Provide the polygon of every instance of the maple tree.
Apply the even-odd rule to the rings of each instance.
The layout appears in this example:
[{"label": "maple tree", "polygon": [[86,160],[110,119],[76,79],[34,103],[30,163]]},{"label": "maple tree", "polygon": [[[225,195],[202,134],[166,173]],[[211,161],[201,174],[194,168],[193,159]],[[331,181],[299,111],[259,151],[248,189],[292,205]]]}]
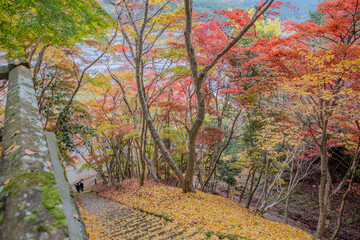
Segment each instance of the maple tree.
[{"label": "maple tree", "polygon": [[[126,106],[133,103],[124,100],[121,89],[112,87],[112,77],[105,75],[100,78],[94,79],[84,87],[84,91],[82,95],[86,95],[86,108],[91,114],[92,118],[88,123],[92,128],[96,130],[94,134],[80,135],[77,144],[77,151],[90,168],[91,166],[101,177],[107,183],[114,185],[121,180],[132,177],[134,174],[133,168],[136,164],[134,158],[139,160],[138,154],[137,143],[142,135],[135,126],[129,123],[133,117]],[[107,177],[103,171],[104,164],[105,165]],[[89,94],[91,91],[91,97]]]},{"label": "maple tree", "polygon": [[[44,129],[56,132],[61,145],[61,150],[74,149],[73,136],[79,133],[88,133],[93,131],[87,124],[86,119],[89,119],[89,114],[85,109],[84,104],[75,97],[86,82],[94,78],[93,73],[89,73],[92,66],[107,52],[110,44],[102,45],[100,41],[90,40],[86,42],[89,51],[102,51],[99,56],[90,61],[84,59],[84,55],[89,54],[79,46],[48,46],[41,57],[42,66],[38,70],[34,69],[34,83],[40,111],[44,125]],[[61,151],[66,160],[70,160],[66,151]],[[111,42],[115,37],[116,32],[109,41]]]},{"label": "maple tree", "polygon": [[202,70],[198,69],[199,62],[198,62],[192,41],[192,11],[193,1],[184,0],[186,17],[184,38],[185,36],[185,46],[187,51],[189,63],[192,75],[192,79],[195,89],[197,100],[197,111],[196,116],[189,133],[188,156],[188,163],[186,173],[185,182],[183,186],[185,192],[189,191],[194,192],[193,185],[194,166],[196,161],[196,153],[195,149],[197,136],[204,119],[205,113],[205,99],[203,87],[203,82],[207,74],[217,63],[245,34],[251,26],[255,23],[257,19],[265,13],[268,8],[272,5],[273,1],[266,1],[256,8],[254,13],[249,20],[245,17],[236,23],[240,25],[240,31],[235,34],[232,41],[227,41],[225,46],[220,46],[220,51],[213,56],[208,64],[204,64]]},{"label": "maple tree", "polygon": [[[275,39],[266,43],[259,43],[260,58],[271,66],[272,76],[276,81],[278,89],[285,95],[278,104],[283,107],[283,111],[292,116],[314,142],[317,147],[317,152],[321,160],[321,180],[319,184],[319,194],[320,212],[317,230],[317,236],[322,239],[330,217],[331,198],[334,193],[331,189],[331,177],[329,167],[329,156],[331,156],[331,148],[339,144],[336,135],[343,131],[346,124],[356,124],[356,114],[350,117],[349,113],[340,109],[354,108],[352,100],[356,98],[358,65],[358,29],[356,24],[359,20],[358,12],[358,1],[349,1],[344,4],[340,1],[326,1],[318,5],[319,12],[324,14],[324,23],[319,25],[315,22],[299,23],[290,23],[288,29],[295,33],[287,37]],[[353,159],[349,166],[349,171],[354,173],[353,163],[358,160]],[[347,174],[336,189],[341,188],[349,175]],[[341,115],[346,122],[338,121]]]},{"label": "maple tree", "polygon": [[[185,192],[189,191],[194,192],[193,181],[196,160],[196,140],[205,115],[205,97],[202,85],[206,75],[216,64],[243,36],[254,23],[271,5],[273,1],[267,1],[257,8],[252,17],[244,18],[250,22],[245,21],[237,23],[244,28],[236,34],[233,41],[224,41],[228,45],[216,47],[220,53],[214,54],[210,62],[204,63],[204,69],[200,71],[198,68],[199,63],[196,59],[194,47],[191,40],[192,30],[192,1],[185,1],[185,31],[184,40],[190,67],[196,101],[196,114],[195,119],[190,121],[188,147],[188,157],[186,163],[186,173],[184,178],[181,172],[155,127],[154,122],[149,110],[149,98],[146,92],[146,86],[144,83],[144,75],[146,63],[146,56],[153,47],[155,43],[163,33],[173,22],[177,20],[176,15],[160,14],[168,5],[171,1],[163,2],[151,2],[147,1],[143,4],[136,2],[130,2],[121,1],[114,3],[117,8],[120,21],[121,30],[133,60],[129,61],[135,70],[135,76],[138,90],[138,94],[145,120],[154,141],[159,148],[163,156],[175,174],[179,183]],[[167,16],[165,22],[158,27],[154,20],[159,16],[160,20],[163,15]],[[141,15],[139,23],[136,16]],[[155,34],[153,40],[148,37]],[[226,34],[222,33],[221,36],[226,38]],[[246,11],[241,13],[247,15]]]}]

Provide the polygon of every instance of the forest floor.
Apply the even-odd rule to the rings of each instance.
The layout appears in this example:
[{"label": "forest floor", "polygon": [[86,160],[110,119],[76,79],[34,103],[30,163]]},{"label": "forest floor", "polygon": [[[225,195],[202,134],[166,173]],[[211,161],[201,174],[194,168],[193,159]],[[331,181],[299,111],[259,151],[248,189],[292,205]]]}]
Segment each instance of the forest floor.
[{"label": "forest floor", "polygon": [[158,217],[144,213],[114,201],[98,196],[91,192],[84,192],[78,195],[78,199],[80,203],[80,208],[82,216],[85,222],[90,239],[202,239],[205,237],[201,232],[190,229],[185,229],[178,226]]},{"label": "forest floor", "polygon": [[[249,239],[312,239],[311,236],[300,230],[281,223],[269,221],[258,216],[254,217],[251,211],[243,208],[234,202],[219,196],[198,192],[194,194],[183,195],[180,189],[159,184],[148,181],[143,188],[138,188],[138,180],[124,180],[118,188],[107,187],[103,184],[94,185],[94,178],[84,181],[86,191],[77,195],[82,215],[92,239],[241,239],[245,237]],[[98,193],[99,197],[93,193]],[[161,229],[156,229],[157,225]]]},{"label": "forest floor", "polygon": [[[305,181],[299,184],[299,185],[291,198],[291,207],[289,213],[289,225],[299,228],[310,234],[314,233],[316,229],[317,215],[317,210],[318,206],[317,201],[317,190],[313,186],[314,177],[312,175],[312,181]],[[340,240],[356,240],[360,239],[358,232],[359,226],[360,228],[359,213],[360,199],[356,196],[350,196],[347,205],[343,222],[344,223],[337,239]],[[94,174],[85,173],[85,174],[69,179],[72,184],[81,179],[85,179],[84,183],[88,190],[95,192],[100,192],[109,191],[109,194],[113,193],[114,197],[119,190],[125,191],[123,189],[117,189],[109,188],[105,185],[101,183],[96,185],[94,183],[95,178]],[[283,205],[282,203],[264,215],[265,218],[272,221],[281,222],[283,221]],[[215,194],[225,197],[227,196],[226,186],[221,187],[221,185],[215,192]],[[230,199],[235,202],[238,202],[238,196],[234,195],[230,195]],[[137,186],[139,181],[133,180],[132,186]],[[255,204],[258,196],[254,195],[253,204]],[[88,217],[97,215],[90,211],[91,215],[87,215]],[[86,195],[85,193],[81,198],[83,200]],[[159,217],[150,216],[157,220]],[[335,206],[338,199],[334,199]],[[162,221],[169,223],[169,222],[162,218]],[[97,223],[93,223],[92,226],[97,226]],[[333,214],[337,214],[335,208]],[[325,236],[329,237],[330,232]],[[102,238],[105,239],[115,239],[113,238]],[[144,214],[137,210],[138,213]],[[90,229],[88,225],[86,229]],[[102,199],[100,198],[92,198],[95,199]],[[90,207],[85,209],[92,209]],[[216,240],[215,236],[212,237]],[[94,219],[93,222],[97,222]],[[85,211],[84,207],[82,210]],[[134,191],[135,189],[130,190]]]},{"label": "forest floor", "polygon": [[[87,231],[89,235],[90,240],[95,239],[144,239],[187,239],[191,240],[210,239],[220,239],[216,234],[205,231],[196,227],[182,226],[150,213],[136,209],[126,205],[110,199],[98,196],[96,193],[109,189],[102,183],[95,185],[94,182],[95,177],[91,175],[85,175],[71,181],[72,184],[82,179],[85,186],[85,192],[75,193],[76,199],[86,226]],[[242,239],[242,238],[234,236],[230,239]]]}]

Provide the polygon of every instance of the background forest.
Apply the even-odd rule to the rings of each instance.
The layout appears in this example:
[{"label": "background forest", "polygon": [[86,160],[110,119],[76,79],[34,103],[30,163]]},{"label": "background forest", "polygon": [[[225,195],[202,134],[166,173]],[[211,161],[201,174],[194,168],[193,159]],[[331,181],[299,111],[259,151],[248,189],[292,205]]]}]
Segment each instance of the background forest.
[{"label": "background forest", "polygon": [[[81,165],[83,172],[93,168],[107,185],[116,186],[126,179],[138,179],[141,187],[146,179],[182,188],[183,193],[201,191],[223,195],[265,217],[275,214],[279,220],[302,228],[321,239],[359,239],[357,230],[360,226],[360,128],[359,93],[360,43],[359,38],[360,2],[356,0],[326,0],[316,4],[311,1],[292,1],[293,4],[269,0],[259,4],[254,1],[235,1],[197,0],[191,9],[192,1],[164,0],[96,1],[90,0],[19,1],[5,0],[0,3],[0,46],[4,65],[9,57],[22,56],[30,63],[44,129],[55,132],[58,138],[64,163],[68,167]],[[5,101],[7,82],[1,81],[0,128],[4,123]]]}]

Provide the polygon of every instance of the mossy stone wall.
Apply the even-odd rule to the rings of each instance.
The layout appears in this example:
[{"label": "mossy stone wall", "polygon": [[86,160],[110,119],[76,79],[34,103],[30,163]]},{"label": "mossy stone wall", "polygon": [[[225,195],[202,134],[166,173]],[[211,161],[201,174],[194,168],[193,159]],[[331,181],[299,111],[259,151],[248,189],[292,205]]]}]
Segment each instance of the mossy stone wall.
[{"label": "mossy stone wall", "polygon": [[44,134],[34,89],[31,73],[29,69],[24,66],[18,66],[10,70],[5,119],[1,158],[0,163],[0,239],[9,240],[13,240],[50,239],[55,240],[74,239],[87,239],[87,236],[76,238],[70,237],[68,225],[63,207],[64,206],[54,174],[54,170],[52,166],[46,139]]}]

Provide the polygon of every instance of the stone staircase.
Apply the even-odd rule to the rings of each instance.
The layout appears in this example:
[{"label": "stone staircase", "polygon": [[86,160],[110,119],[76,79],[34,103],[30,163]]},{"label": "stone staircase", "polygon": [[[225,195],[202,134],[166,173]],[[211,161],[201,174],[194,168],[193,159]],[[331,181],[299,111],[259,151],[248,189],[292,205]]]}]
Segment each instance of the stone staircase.
[{"label": "stone staircase", "polygon": [[128,239],[126,240],[134,239],[192,239],[203,239],[203,232],[196,231],[189,229],[184,229],[172,223],[158,217],[132,209],[124,205],[98,196],[89,192],[84,192],[78,195],[83,207],[87,212],[96,217],[96,218],[101,225],[101,230],[100,239]]}]

